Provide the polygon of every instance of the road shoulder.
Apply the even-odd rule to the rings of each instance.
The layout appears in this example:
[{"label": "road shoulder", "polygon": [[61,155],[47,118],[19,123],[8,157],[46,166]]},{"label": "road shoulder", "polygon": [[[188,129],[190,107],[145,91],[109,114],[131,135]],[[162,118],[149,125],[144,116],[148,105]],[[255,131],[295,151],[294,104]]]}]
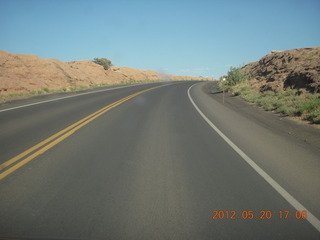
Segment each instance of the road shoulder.
[{"label": "road shoulder", "polygon": [[[207,83],[201,83],[193,86],[190,90],[191,96],[198,107],[209,120],[229,139],[273,179],[319,219],[320,183],[320,166],[319,161],[320,149],[316,139],[319,134],[317,130],[311,130],[304,126],[298,126],[295,122],[287,120],[280,119],[281,117],[271,112],[266,112],[243,101],[242,99],[228,95],[226,94],[224,104],[222,100],[222,94],[216,89],[208,89]],[[311,141],[305,141],[301,132],[310,136]],[[289,134],[288,131],[294,131],[295,134]],[[225,161],[230,161],[226,157]]]},{"label": "road shoulder", "polygon": [[[320,126],[303,121],[288,117],[281,114],[270,111],[266,111],[256,106],[245,101],[240,97],[225,93],[224,100],[224,106],[229,108],[247,118],[254,121],[264,127],[271,129],[276,132],[283,135],[289,135],[312,146],[316,147],[320,149]],[[223,99],[223,94],[218,88],[216,82],[208,82],[202,85],[202,91],[216,101],[222,103]]]}]

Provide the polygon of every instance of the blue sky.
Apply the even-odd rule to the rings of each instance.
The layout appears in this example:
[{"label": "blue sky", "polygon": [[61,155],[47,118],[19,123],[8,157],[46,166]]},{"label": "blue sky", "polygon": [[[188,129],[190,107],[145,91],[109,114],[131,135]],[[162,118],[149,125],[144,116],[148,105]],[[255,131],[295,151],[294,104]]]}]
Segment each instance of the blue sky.
[{"label": "blue sky", "polygon": [[85,60],[91,60],[95,57],[107,57],[117,66],[125,66],[142,69],[149,69],[179,75],[219,77],[227,72],[230,66],[238,66],[242,64],[258,60],[272,50],[283,50],[306,47],[320,46],[320,0],[223,0],[219,1],[211,0],[123,0],[101,1],[91,0],[85,1],[73,0],[0,0],[0,50],[16,53],[33,54],[43,58],[55,58],[62,61]]}]

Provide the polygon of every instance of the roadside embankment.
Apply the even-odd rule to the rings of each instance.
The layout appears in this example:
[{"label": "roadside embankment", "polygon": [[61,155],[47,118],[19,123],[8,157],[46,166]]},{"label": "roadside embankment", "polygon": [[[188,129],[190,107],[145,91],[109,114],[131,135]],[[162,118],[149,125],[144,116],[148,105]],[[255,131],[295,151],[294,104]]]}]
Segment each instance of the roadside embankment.
[{"label": "roadside embankment", "polygon": [[316,124],[320,124],[320,47],[314,47],[312,48],[305,48],[282,51],[273,51],[256,62],[250,63],[241,68],[231,68],[227,76],[224,76],[219,83],[220,89],[225,90],[235,95],[238,95],[247,101],[255,104],[268,111],[274,111],[282,114],[286,116],[298,118]]}]

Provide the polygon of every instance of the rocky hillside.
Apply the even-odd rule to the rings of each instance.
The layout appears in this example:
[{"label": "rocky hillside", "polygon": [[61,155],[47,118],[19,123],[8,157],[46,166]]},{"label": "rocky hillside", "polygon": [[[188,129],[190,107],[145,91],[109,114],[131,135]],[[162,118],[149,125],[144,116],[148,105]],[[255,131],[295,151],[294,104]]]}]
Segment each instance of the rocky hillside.
[{"label": "rocky hillside", "polygon": [[320,47],[313,47],[311,48],[304,48],[281,51],[273,51],[256,62],[245,65],[243,69],[254,78],[253,84],[260,88],[261,91],[272,90],[276,92],[280,92],[287,88],[293,88],[302,91],[314,92],[320,93]]},{"label": "rocky hillside", "polygon": [[109,84],[123,81],[136,80],[150,80],[191,80],[189,79],[201,80],[202,78],[168,75],[149,70],[141,70],[124,67],[112,67],[108,70],[104,70],[102,66],[96,64],[91,61],[84,60],[80,61],[64,62],[54,59],[43,59],[34,55],[20,54],[12,54],[4,51],[0,51],[0,94],[19,93],[29,92],[33,90],[40,90],[45,88],[50,89],[58,89],[71,87],[88,86],[105,83]]}]

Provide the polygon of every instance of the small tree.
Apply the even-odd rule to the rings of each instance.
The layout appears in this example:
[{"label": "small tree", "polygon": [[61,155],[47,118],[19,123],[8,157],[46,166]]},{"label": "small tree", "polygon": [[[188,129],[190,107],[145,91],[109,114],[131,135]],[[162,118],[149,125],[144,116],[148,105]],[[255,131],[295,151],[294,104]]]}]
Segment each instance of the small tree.
[{"label": "small tree", "polygon": [[112,62],[110,62],[112,61],[106,58],[95,58],[94,57],[93,62],[100,65],[104,67],[105,70],[107,70],[111,67],[109,66],[113,66]]},{"label": "small tree", "polygon": [[241,82],[248,80],[248,76],[241,67],[235,68],[237,67],[230,67],[230,71],[229,69],[227,76],[226,77],[227,84],[230,86],[233,86]]}]

